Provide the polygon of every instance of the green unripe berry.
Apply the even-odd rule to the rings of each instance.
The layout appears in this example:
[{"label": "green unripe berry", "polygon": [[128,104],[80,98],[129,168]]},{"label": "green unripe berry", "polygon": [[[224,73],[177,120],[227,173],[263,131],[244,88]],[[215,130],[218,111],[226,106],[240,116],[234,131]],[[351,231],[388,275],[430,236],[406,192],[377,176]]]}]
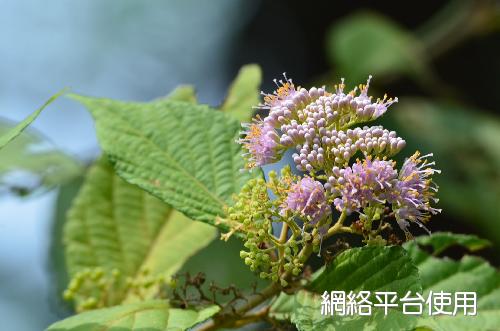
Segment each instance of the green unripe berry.
[{"label": "green unripe berry", "polygon": [[94,308],[97,306],[97,302],[96,298],[92,297],[90,297],[86,300],[85,300],[82,306],[87,309]]},{"label": "green unripe berry", "polygon": [[175,289],[177,286],[177,279],[173,278],[169,281],[168,286],[169,284],[170,288]]},{"label": "green unripe berry", "polygon": [[65,290],[63,293],[63,298],[68,301],[73,299],[74,297],[74,292],[70,290]]},{"label": "green unripe berry", "polygon": [[80,287],[82,283],[82,278],[76,278],[71,280],[69,285],[68,288],[70,290],[76,292]]},{"label": "green unripe berry", "polygon": [[114,268],[111,273],[113,274],[111,275],[115,278],[117,278],[121,275],[121,271],[119,269],[115,268]]},{"label": "green unripe berry", "polygon": [[251,265],[253,261],[251,258],[247,257],[244,261],[246,265]]},{"label": "green unripe berry", "polygon": [[102,269],[103,268],[97,268],[92,272],[91,277],[92,280],[97,280],[101,278],[103,276],[104,272]]}]

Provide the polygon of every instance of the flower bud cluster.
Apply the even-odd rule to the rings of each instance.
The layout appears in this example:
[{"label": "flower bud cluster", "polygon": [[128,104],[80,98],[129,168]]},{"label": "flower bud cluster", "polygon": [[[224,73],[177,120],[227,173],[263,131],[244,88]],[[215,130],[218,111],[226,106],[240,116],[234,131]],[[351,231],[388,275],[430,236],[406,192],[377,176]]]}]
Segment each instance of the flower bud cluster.
[{"label": "flower bud cluster", "polygon": [[441,211],[430,206],[431,201],[438,202],[434,196],[438,188],[436,184],[432,181],[431,176],[440,171],[430,167],[435,164],[426,159],[430,155],[422,156],[417,152],[405,161],[398,174],[394,161],[366,158],[362,163],[358,160],[354,165],[341,169],[335,166],[332,170],[332,174],[324,185],[334,198],[334,204],[337,210],[349,212],[356,211],[360,212],[367,207],[383,207],[386,203],[390,204],[400,227],[406,232],[410,221],[414,222],[423,227],[423,223],[427,221],[430,215]]},{"label": "flower bud cluster", "polygon": [[[344,92],[345,86],[343,82],[336,87],[336,93],[328,93],[324,87],[307,90],[303,88],[297,88],[289,78],[284,81],[279,81],[278,88],[273,94],[265,94],[264,103],[259,106],[269,110],[269,115],[263,120],[259,119],[249,126],[246,125],[245,138],[239,140],[248,151],[248,168],[259,166],[277,161],[281,152],[289,148],[295,148],[297,152],[293,157],[298,170],[311,172],[337,165],[346,165],[354,154],[359,150],[366,155],[391,156],[399,152],[405,145],[405,141],[396,136],[395,132],[389,132],[380,127],[367,127],[350,130],[350,126],[374,120],[384,114],[389,106],[398,100],[384,98],[375,102],[368,96],[369,80],[367,84],[359,87],[360,92],[357,96],[357,88],[346,94]],[[262,148],[263,144],[273,148]]]},{"label": "flower bud cluster", "polygon": [[150,275],[148,270],[142,270],[137,278],[126,277],[121,271],[115,268],[111,270],[105,270],[100,267],[96,268],[86,268],[76,273],[71,280],[67,288],[63,294],[63,298],[68,301],[74,301],[76,311],[78,312],[117,305],[129,294],[135,294],[142,298],[144,293],[154,286],[159,287],[165,283],[164,275]]},{"label": "flower bud cluster", "polygon": [[276,205],[268,198],[267,186],[265,181],[259,178],[251,180],[245,184],[238,196],[234,197],[234,205],[227,208],[227,213],[231,221],[237,223],[233,225],[246,234],[246,242],[243,244],[248,251],[242,251],[240,256],[250,268],[253,271],[261,270],[263,272],[268,272],[273,268],[271,252],[269,248],[268,238],[272,235],[272,219],[275,213]]},{"label": "flower bud cluster", "polygon": [[[298,256],[300,249],[308,242],[313,242],[316,247],[320,242],[319,234],[312,234],[314,227],[330,218],[331,208],[327,201],[323,184],[308,177],[302,178],[292,175],[289,167],[284,167],[279,177],[275,172],[269,172],[269,181],[265,183],[264,179],[253,179],[247,182],[239,194],[234,197],[234,205],[226,208],[231,227],[245,234],[244,250],[239,254],[252,271],[259,272],[260,277],[276,281],[280,280],[285,287],[286,281],[282,276],[286,273],[297,276],[302,270],[304,262]],[[272,223],[281,223],[285,228],[290,230],[291,235],[280,238],[276,238],[273,233]],[[275,195],[276,199],[269,199],[269,191]],[[299,220],[303,225],[302,229],[296,224]]]},{"label": "flower bud cluster", "polygon": [[[396,169],[396,162],[390,159],[404,148],[406,143],[396,132],[387,130],[380,126],[359,126],[383,115],[391,105],[399,100],[384,97],[375,101],[368,94],[371,75],[366,84],[345,93],[344,81],[334,87],[334,92],[329,92],[325,87],[305,89],[297,86],[285,76],[285,80],[275,81],[278,89],[271,94],[264,94],[264,102],[257,107],[269,111],[269,115],[263,119],[257,117],[250,125],[245,125],[244,137],[238,141],[246,148],[247,169],[277,162],[287,150],[294,150],[292,157],[295,168],[303,173],[303,177],[293,176],[288,168],[284,168],[280,177],[271,171],[267,182],[262,179],[255,179],[249,182],[235,199],[235,205],[228,208],[228,222],[232,232],[241,232],[245,237],[247,250],[241,252],[241,256],[253,271],[260,271],[260,277],[284,281],[283,274],[300,274],[304,262],[299,253],[301,246],[318,251],[325,235],[331,236],[341,231],[363,235],[365,244],[384,244],[388,242],[380,233],[385,229],[393,229],[388,222],[394,218],[408,237],[408,222],[414,222],[423,227],[430,215],[441,211],[431,206],[436,200],[437,187],[432,180],[432,175],[440,171],[430,168],[435,164],[417,152],[405,161],[400,170]],[[273,233],[273,224],[283,223],[284,232],[276,238]],[[350,227],[344,224],[346,216],[354,212],[359,218],[353,221]],[[330,228],[333,215],[340,212],[339,221]],[[270,199],[267,193],[272,193],[276,198]],[[354,157],[363,158],[352,162]]]},{"label": "flower bud cluster", "polygon": [[293,154],[293,159],[298,170],[310,172],[315,171],[317,172],[336,165],[340,166],[347,165],[350,159],[359,151],[366,156],[373,155],[390,157],[398,153],[405,145],[405,141],[396,135],[396,132],[384,129],[380,126],[366,127],[360,128],[348,129],[344,132],[335,130],[320,129],[317,135],[311,135],[312,138],[306,138],[304,144],[298,143],[297,146],[298,153]]}]

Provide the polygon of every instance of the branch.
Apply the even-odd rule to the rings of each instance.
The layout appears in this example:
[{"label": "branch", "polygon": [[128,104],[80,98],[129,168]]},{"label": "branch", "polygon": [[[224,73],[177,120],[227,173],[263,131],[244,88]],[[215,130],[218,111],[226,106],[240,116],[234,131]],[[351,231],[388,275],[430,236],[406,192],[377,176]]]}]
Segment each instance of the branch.
[{"label": "branch", "polygon": [[[260,293],[252,296],[244,303],[238,307],[235,308],[232,314],[228,315],[215,316],[215,317],[202,324],[194,330],[201,331],[206,331],[217,330],[224,327],[228,328],[236,326],[239,321],[245,319],[244,314],[259,305],[263,302],[279,293],[281,290],[281,285],[278,283],[272,283]],[[245,323],[247,324],[252,322],[256,320],[252,320],[251,322]]]},{"label": "branch", "polygon": [[[230,328],[252,323],[258,320],[257,317],[260,319],[267,314],[269,307],[264,307],[258,312],[246,315],[245,314],[269,299],[275,296],[281,292],[282,288],[279,282],[271,284],[262,291],[262,292],[252,296],[245,302],[234,308],[232,313],[228,314],[219,314],[194,329],[197,331],[208,331],[217,330],[221,328]],[[345,211],[343,211],[336,223],[328,230],[327,237],[340,232],[353,232],[349,227],[342,226],[347,215]],[[313,251],[313,244],[306,244],[297,255],[300,262],[305,263]],[[286,272],[281,278],[287,280],[292,276],[291,272]],[[317,230],[317,229],[313,229],[313,237]],[[284,237],[282,228],[281,238]]]}]

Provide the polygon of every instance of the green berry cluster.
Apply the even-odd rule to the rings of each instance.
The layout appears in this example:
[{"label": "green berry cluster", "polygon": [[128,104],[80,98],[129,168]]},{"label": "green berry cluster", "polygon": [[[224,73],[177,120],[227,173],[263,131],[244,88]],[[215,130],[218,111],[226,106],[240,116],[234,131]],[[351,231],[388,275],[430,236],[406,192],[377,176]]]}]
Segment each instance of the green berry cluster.
[{"label": "green berry cluster", "polygon": [[95,268],[86,268],[76,273],[72,278],[67,288],[63,294],[63,298],[68,301],[74,301],[76,311],[79,312],[117,305],[126,298],[135,298],[142,299],[153,295],[150,293],[158,293],[160,288],[165,284],[165,280],[164,276],[158,275],[151,275],[147,269],[141,271],[136,278],[126,276],[118,269],[106,270],[100,267]]},{"label": "green berry cluster", "polygon": [[[316,236],[298,227],[293,215],[289,213],[283,213],[283,205],[290,187],[298,177],[292,175],[289,167],[284,167],[279,177],[276,172],[271,171],[267,182],[261,178],[253,179],[246,183],[239,194],[233,198],[234,204],[226,209],[233,231],[243,234],[245,240],[244,244],[245,250],[240,251],[240,256],[253,272],[257,272],[261,278],[271,280],[275,282],[280,281],[283,287],[288,284],[284,278],[285,274],[299,275],[303,268],[303,261],[299,257],[300,248],[307,242],[313,242]],[[285,229],[285,233],[280,239],[273,234],[273,223],[281,223]],[[269,193],[275,195],[274,199],[269,199]]]}]

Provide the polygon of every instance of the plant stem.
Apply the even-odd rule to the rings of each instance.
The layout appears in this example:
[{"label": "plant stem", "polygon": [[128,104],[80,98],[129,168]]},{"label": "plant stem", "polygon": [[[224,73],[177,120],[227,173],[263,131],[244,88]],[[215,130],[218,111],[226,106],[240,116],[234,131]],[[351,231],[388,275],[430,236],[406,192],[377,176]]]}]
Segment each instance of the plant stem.
[{"label": "plant stem", "polygon": [[[237,327],[257,321],[265,316],[269,310],[269,306],[264,307],[260,310],[252,314],[245,315],[245,314],[264,302],[280,293],[283,288],[278,281],[267,286],[263,291],[248,298],[248,300],[238,306],[235,307],[231,314],[222,314],[207,321],[194,330],[201,331],[210,331],[222,328],[228,328]],[[344,227],[343,223],[347,215],[345,212],[342,212],[337,221],[329,230],[326,236],[330,236],[340,232],[353,232],[349,227]],[[300,262],[305,263],[313,251],[313,244],[307,243],[301,250],[297,256]],[[286,234],[288,231],[288,226],[284,223],[280,237],[280,241],[284,237],[286,242]],[[287,272],[283,274],[282,279],[288,279],[292,276],[291,272]],[[317,229],[313,229],[313,236],[317,231]]]},{"label": "plant stem", "polygon": [[[235,308],[232,314],[228,315],[223,315],[211,319],[199,326],[196,330],[199,331],[207,331],[216,330],[224,327],[229,328],[239,326],[238,323],[241,320],[245,320],[244,314],[257,306],[263,302],[279,293],[281,290],[281,285],[278,283],[272,283],[261,292],[250,297],[245,303],[240,306]],[[256,321],[257,320],[252,320],[246,324]]]},{"label": "plant stem", "polygon": [[352,231],[349,227],[345,227],[344,228],[343,223],[345,220],[347,215],[348,214],[344,211],[343,210],[337,221],[328,231],[325,237],[327,238],[339,232],[352,232]]},{"label": "plant stem", "polygon": [[288,231],[289,227],[287,223],[283,222],[280,236],[279,240],[283,245],[286,242],[287,238]]},{"label": "plant stem", "polygon": [[270,307],[269,306],[265,306],[259,310],[254,313],[248,314],[239,320],[235,321],[235,322],[233,326],[236,328],[242,327],[242,326],[260,321],[264,319],[265,319],[269,312]]},{"label": "plant stem", "polygon": [[[244,319],[244,314],[281,292],[282,288],[279,282],[276,282],[271,284],[261,292],[251,297],[242,305],[234,308],[232,315],[222,315],[218,318],[216,317],[209,320],[195,329],[198,331],[207,331],[216,330],[220,328],[227,327],[225,328],[235,327],[240,319]],[[306,244],[299,253],[298,257],[301,262],[305,262],[312,252],[313,248],[311,244]],[[287,279],[291,276],[291,272],[286,272],[282,278]]]}]

